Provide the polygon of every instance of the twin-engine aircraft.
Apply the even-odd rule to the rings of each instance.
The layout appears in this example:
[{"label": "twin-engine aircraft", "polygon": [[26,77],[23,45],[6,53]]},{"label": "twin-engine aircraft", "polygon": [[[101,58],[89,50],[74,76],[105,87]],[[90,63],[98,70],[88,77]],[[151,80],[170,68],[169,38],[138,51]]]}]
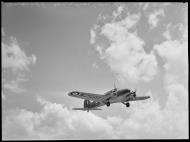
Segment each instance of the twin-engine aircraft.
[{"label": "twin-engine aircraft", "polygon": [[111,90],[107,92],[103,95],[99,94],[88,93],[76,91],[69,92],[68,95],[70,96],[79,98],[84,99],[84,107],[82,108],[73,108],[73,110],[81,110],[89,112],[89,110],[102,110],[98,108],[98,107],[102,106],[107,105],[108,108],[112,103],[123,103],[127,107],[131,106],[130,105],[129,101],[133,101],[144,100],[150,98],[150,96],[136,96],[136,89],[135,91],[131,91],[128,89],[117,89],[114,84],[114,89]]}]

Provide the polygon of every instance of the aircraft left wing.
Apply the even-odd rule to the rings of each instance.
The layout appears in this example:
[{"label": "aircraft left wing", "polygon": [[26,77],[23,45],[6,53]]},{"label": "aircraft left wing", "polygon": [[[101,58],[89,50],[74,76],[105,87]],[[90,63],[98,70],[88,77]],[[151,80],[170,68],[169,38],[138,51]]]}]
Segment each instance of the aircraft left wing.
[{"label": "aircraft left wing", "polygon": [[87,100],[89,100],[97,102],[101,102],[107,99],[109,97],[107,97],[103,95],[98,94],[88,93],[82,92],[74,91],[67,94],[70,96],[75,97]]}]

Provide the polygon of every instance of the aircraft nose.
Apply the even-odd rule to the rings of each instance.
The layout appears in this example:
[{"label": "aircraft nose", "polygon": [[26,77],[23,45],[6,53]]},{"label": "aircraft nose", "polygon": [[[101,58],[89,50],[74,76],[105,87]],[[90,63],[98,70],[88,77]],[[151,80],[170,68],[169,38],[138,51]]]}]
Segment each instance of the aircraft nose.
[{"label": "aircraft nose", "polygon": [[150,96],[146,96],[147,99],[151,97]]}]

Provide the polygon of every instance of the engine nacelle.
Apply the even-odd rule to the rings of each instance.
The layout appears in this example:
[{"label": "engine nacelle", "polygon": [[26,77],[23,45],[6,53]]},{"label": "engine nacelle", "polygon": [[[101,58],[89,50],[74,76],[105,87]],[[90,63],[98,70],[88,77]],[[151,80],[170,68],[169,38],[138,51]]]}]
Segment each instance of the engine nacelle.
[{"label": "engine nacelle", "polygon": [[134,92],[133,97],[136,97],[136,93],[135,94]]}]

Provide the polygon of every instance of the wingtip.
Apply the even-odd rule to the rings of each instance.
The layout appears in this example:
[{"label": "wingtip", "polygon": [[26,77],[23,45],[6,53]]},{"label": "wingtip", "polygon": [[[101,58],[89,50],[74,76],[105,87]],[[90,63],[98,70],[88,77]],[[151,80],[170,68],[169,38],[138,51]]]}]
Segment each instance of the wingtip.
[{"label": "wingtip", "polygon": [[67,92],[67,95],[70,96],[71,96],[71,92]]}]

